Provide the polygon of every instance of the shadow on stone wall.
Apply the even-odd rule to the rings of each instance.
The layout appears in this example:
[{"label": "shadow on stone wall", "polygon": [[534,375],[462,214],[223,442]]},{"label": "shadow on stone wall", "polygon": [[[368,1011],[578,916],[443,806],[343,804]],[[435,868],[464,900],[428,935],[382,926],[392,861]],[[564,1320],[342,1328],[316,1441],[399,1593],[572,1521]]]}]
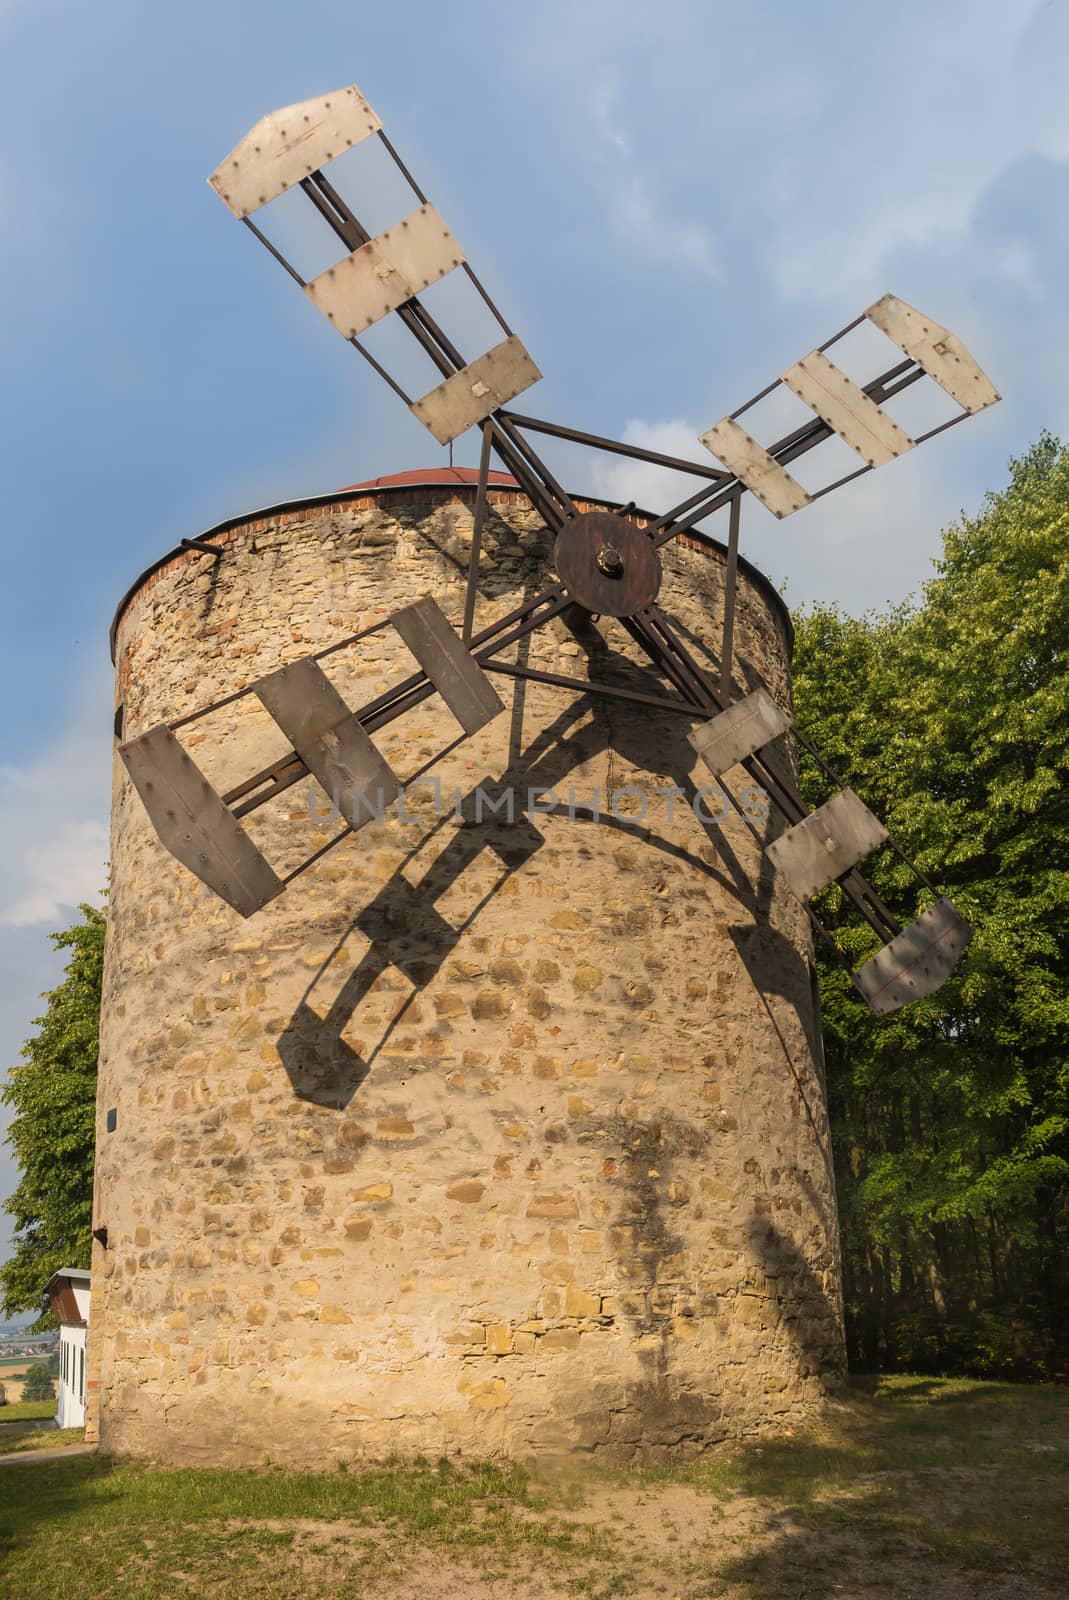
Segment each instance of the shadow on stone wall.
[{"label": "shadow on stone wall", "polygon": [[[746,1247],[749,1258],[768,1286],[769,1302],[778,1315],[777,1326],[789,1340],[796,1353],[796,1369],[800,1376],[817,1378],[834,1391],[845,1381],[846,1372],[838,1295],[835,1286],[827,1280],[824,1270],[816,1270],[796,1241],[783,1230],[772,1216],[755,1210],[746,1229]],[[811,1189],[808,1196],[811,1205],[817,1203]]]},{"label": "shadow on stone wall", "polygon": [[[403,1019],[405,1010],[424,989],[505,882],[544,845],[544,837],[529,817],[517,812],[513,825],[493,820],[492,808],[510,788],[521,801],[530,789],[562,791],[576,768],[610,751],[643,770],[675,782],[683,792],[679,805],[691,805],[697,792],[685,774],[694,757],[685,735],[693,723],[682,716],[668,728],[661,718],[652,739],[646,716],[617,703],[576,698],[520,752],[525,685],[519,679],[513,704],[508,767],[500,778],[475,780],[458,806],[463,822],[416,887],[404,875],[413,858],[427,848],[428,836],[423,835],[369,904],[363,906],[337,939],[276,1043],[296,1095],[324,1107],[345,1109]],[[649,829],[575,805],[574,822],[609,829],[652,846],[721,884],[740,904],[756,909],[754,890],[723,831],[708,823],[704,828],[716,851],[712,862]],[[393,967],[412,985],[412,992],[395,1013],[372,1049],[363,1056],[341,1037],[372,988]],[[615,651],[592,628],[581,632],[594,675],[627,687],[664,692],[659,677]],[[501,865],[497,878],[463,922],[454,927],[434,905],[486,851]],[[310,995],[352,933],[360,933],[371,944],[322,1017],[309,1002]],[[476,819],[477,790],[490,799],[487,816]],[[439,819],[430,834],[456,826],[453,813]],[[374,839],[372,823],[363,837]]]}]

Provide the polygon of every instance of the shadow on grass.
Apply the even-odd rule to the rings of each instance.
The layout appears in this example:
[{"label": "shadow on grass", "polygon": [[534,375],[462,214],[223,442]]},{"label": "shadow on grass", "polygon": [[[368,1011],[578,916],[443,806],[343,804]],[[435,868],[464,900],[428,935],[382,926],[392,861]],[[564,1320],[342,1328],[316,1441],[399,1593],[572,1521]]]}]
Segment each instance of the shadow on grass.
[{"label": "shadow on grass", "polygon": [[64,1524],[74,1518],[85,1519],[88,1506],[87,1488],[93,1487],[92,1504],[99,1508],[115,1498],[104,1485],[112,1470],[109,1461],[104,1457],[84,1455],[66,1461],[11,1463],[0,1468],[0,1575],[15,1552],[38,1541],[42,1524],[47,1526],[49,1539],[63,1537]]},{"label": "shadow on grass", "polygon": [[830,1408],[827,1420],[802,1437],[764,1440],[739,1448],[728,1461],[712,1468],[709,1486],[723,1497],[746,1496],[767,1511],[763,1534],[749,1551],[717,1567],[717,1581],[739,1583],[757,1600],[790,1594],[820,1600],[857,1588],[876,1594],[902,1593],[962,1594],[961,1582],[981,1585],[1012,1574],[1014,1599],[1058,1593],[1065,1569],[1067,1488],[1069,1484],[1069,1397],[1050,1388],[919,1378],[856,1381],[848,1401]]}]

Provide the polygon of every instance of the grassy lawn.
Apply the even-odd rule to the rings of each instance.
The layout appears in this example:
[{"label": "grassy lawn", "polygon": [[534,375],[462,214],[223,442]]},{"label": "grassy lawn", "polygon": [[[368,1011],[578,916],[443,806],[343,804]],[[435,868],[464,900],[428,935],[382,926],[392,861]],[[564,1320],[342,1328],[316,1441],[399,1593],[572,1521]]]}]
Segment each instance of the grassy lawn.
[{"label": "grassy lawn", "polygon": [[56,1399],[52,1400],[11,1403],[0,1407],[0,1434],[4,1424],[29,1420],[45,1420],[54,1417],[56,1413]]},{"label": "grassy lawn", "polygon": [[1030,1600],[1064,1595],[1069,1546],[1069,1393],[1050,1389],[901,1377],[860,1385],[804,1433],[724,1447],[702,1462],[675,1468],[616,1473],[579,1465],[565,1475],[488,1465],[400,1465],[329,1473],[153,1471],[92,1458],[0,1468],[0,1593],[12,1600],[97,1600],[114,1595],[139,1600],[362,1600],[549,1600],[554,1595],[635,1596],[637,1600],[789,1600],[917,1595],[925,1600]]}]

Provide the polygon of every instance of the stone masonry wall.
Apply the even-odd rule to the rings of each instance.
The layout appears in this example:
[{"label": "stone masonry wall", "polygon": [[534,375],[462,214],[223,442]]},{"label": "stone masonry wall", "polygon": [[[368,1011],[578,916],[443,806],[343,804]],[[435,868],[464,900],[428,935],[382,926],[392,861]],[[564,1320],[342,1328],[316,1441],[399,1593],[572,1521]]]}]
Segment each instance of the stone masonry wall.
[{"label": "stone masonry wall", "polygon": [[[592,1452],[610,1459],[663,1459],[797,1417],[842,1373],[837,1235],[806,920],[738,819],[704,824],[690,803],[702,773],[686,740],[689,720],[494,676],[508,711],[467,741],[436,696],[375,736],[403,779],[434,763],[441,803],[429,781],[409,790],[404,809],[346,839],[246,923],[165,853],[116,758],[110,911],[101,1043],[95,1220],[108,1237],[94,1248],[90,1408],[105,1449],[172,1462],[327,1461],[398,1454]],[[192,550],[155,573],[127,605],[117,634],[124,737],[179,717],[428,593],[459,623],[474,493],[421,488],[271,515],[231,527],[218,563]],[[534,593],[549,573],[549,538],[521,494],[492,492],[477,627]],[[615,623],[572,629],[558,620],[517,646],[510,658],[550,671],[597,675],[656,693],[670,693]],[[251,694],[182,730],[183,743],[221,791],[285,751],[281,733]],[[690,540],[666,548],[662,602],[704,660],[721,619],[723,555]],[[306,780],[245,820],[278,871],[289,871],[335,831],[327,798]],[[790,701],[785,621],[768,588],[742,573],[737,626],[740,675]],[[413,668],[389,628],[322,663],[354,708]],[[497,799],[511,785],[521,809],[475,817],[477,788]],[[557,793],[557,812],[528,811],[528,789]]]}]

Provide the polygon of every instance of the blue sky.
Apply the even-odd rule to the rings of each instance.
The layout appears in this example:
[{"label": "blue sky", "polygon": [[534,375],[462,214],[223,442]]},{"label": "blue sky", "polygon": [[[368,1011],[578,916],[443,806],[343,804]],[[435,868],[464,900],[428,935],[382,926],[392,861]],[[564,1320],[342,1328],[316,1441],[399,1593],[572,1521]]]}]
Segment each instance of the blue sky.
[{"label": "blue sky", "polygon": [[[1000,406],[781,525],[759,515],[743,525],[744,549],[799,601],[827,598],[856,611],[905,597],[928,575],[941,528],[1005,480],[1005,463],[1045,426],[1067,435],[1065,282],[1069,279],[1069,7],[1064,0],[819,1],[804,7],[777,0],[533,0],[523,7],[458,0],[454,4],[188,3],[178,7],[0,0],[2,369],[4,746],[0,759],[0,1062],[11,1062],[59,968],[46,936],[103,883],[111,740],[107,627],[115,602],[136,572],[179,538],[240,510],[445,457],[227,212],[203,180],[238,139],[267,110],[356,81],[546,375],[521,403],[534,413],[700,457],[695,436],[889,289],[964,337],[1006,398]],[[557,459],[573,487],[666,503],[650,473],[565,453]],[[0,1157],[0,1195],[14,1182],[7,1156]]]}]

